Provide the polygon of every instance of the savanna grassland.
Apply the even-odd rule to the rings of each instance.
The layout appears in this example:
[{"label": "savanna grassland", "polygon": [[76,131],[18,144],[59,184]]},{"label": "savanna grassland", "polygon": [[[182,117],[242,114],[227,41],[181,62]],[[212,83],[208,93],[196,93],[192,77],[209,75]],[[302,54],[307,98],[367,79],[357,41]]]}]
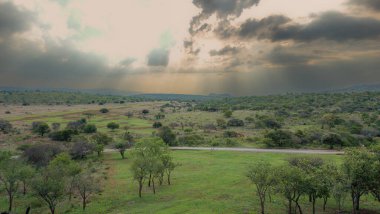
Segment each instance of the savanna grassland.
[{"label": "savanna grassland", "polygon": [[[339,210],[349,212],[352,208],[348,175],[343,167],[350,167],[364,183],[360,187],[360,213],[380,213],[377,177],[380,166],[379,138],[380,134],[379,93],[327,94],[312,94],[257,97],[190,97],[165,100],[155,96],[127,98],[120,96],[91,96],[72,94],[67,95],[36,93],[30,95],[36,99],[27,98],[27,93],[3,95],[0,107],[0,161],[7,170],[0,169],[0,179],[3,173],[23,177],[15,180],[12,213],[25,213],[26,207],[31,207],[31,213],[228,213],[260,213],[260,204],[254,179],[247,172],[258,170],[262,163],[267,164],[272,177],[288,176],[290,184],[280,184],[282,179],[273,181],[266,196],[266,213],[287,213],[288,201],[284,196],[292,181],[292,174],[286,174],[287,169],[296,171],[299,181],[297,189],[291,189],[299,196],[289,199],[292,203],[291,213],[303,212],[312,213],[311,195],[316,194],[315,213],[336,213],[339,208],[336,199],[342,204]],[[219,151],[170,151],[169,147],[177,146],[234,147],[312,149],[322,149],[347,150],[349,155],[313,155]],[[54,203],[54,209],[49,209],[43,198],[38,195],[42,183],[50,178],[55,178],[45,184],[59,195]],[[6,210],[9,201],[4,184],[1,188],[0,211]],[[18,174],[6,165],[15,163],[25,171],[30,172],[27,176]],[[83,204],[80,185],[88,186],[90,193]],[[166,182],[168,169],[172,170],[171,185]],[[143,181],[141,199],[138,193],[139,181]],[[339,178],[339,190],[334,187],[334,178]],[[314,192],[308,187],[314,185],[323,190]],[[169,163],[165,169],[162,164],[166,157]],[[55,188],[56,178],[61,189]],[[49,102],[49,97],[54,97],[54,103]],[[156,181],[156,187],[147,184]],[[318,183],[320,179],[327,182]],[[144,163],[148,168],[143,170]]]}]

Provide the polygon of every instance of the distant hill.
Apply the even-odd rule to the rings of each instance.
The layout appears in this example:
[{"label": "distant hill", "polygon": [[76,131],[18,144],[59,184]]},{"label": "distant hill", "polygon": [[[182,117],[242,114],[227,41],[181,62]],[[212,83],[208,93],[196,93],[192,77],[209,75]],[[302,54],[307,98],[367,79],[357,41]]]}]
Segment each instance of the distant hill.
[{"label": "distant hill", "polygon": [[372,92],[376,92],[380,91],[380,84],[366,84],[362,85],[356,85],[340,89],[334,90],[331,91],[333,92],[365,92],[367,91]]}]

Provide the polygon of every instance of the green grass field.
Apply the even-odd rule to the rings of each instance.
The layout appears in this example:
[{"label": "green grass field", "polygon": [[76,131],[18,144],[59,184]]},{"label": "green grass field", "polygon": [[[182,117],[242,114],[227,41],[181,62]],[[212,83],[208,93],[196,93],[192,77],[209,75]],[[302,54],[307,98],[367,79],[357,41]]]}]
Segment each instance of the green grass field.
[{"label": "green grass field", "polygon": [[[268,161],[275,165],[282,164],[288,158],[295,155],[260,153],[246,153],[214,151],[175,151],[173,154],[177,162],[181,164],[174,172],[171,186],[165,185],[159,187],[155,196],[150,189],[145,187],[141,200],[138,196],[137,191],[137,183],[133,181],[131,173],[129,169],[130,163],[129,159],[121,160],[119,154],[115,153],[109,154],[105,154],[105,162],[109,167],[109,179],[105,182],[104,191],[101,195],[96,196],[89,205],[85,213],[207,213],[258,213],[259,206],[258,199],[255,194],[255,188],[245,176],[245,172],[250,163],[260,160]],[[286,207],[284,200],[280,196],[274,195],[272,203],[267,203],[267,209],[268,213],[285,213]],[[380,206],[372,199],[363,197],[362,208],[367,209],[380,211]],[[331,155],[319,156],[328,161],[341,163],[341,156]],[[326,213],[334,213],[336,205],[332,198],[328,203],[328,209]],[[74,207],[69,210],[70,213],[83,213],[78,202]],[[303,198],[303,205],[304,213],[310,213],[310,204]],[[351,205],[348,197],[346,203],[345,209],[349,210]],[[320,200],[318,204],[318,210],[322,207]],[[320,209],[318,213],[322,213]]]}]

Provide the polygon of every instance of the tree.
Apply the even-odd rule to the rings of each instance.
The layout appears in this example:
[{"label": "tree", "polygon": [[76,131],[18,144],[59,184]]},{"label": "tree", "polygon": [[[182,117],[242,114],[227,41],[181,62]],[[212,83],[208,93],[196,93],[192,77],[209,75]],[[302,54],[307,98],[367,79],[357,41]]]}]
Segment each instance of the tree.
[{"label": "tree", "polygon": [[97,128],[95,124],[88,124],[83,128],[83,132],[86,133],[95,133],[97,132]]},{"label": "tree", "polygon": [[40,136],[45,136],[43,135],[50,132],[50,128],[48,124],[44,122],[33,122],[32,125],[32,131],[35,133],[40,134]]},{"label": "tree", "polygon": [[123,134],[123,139],[130,143],[133,143],[134,141],[134,137],[131,133],[127,131],[128,132],[125,132],[124,136]]},{"label": "tree", "polygon": [[256,188],[256,192],[260,200],[261,214],[265,214],[265,204],[266,194],[269,189],[274,185],[275,181],[275,179],[273,173],[274,169],[269,162],[258,162],[250,166],[250,167],[247,173],[247,177],[255,184]]},{"label": "tree", "polygon": [[49,138],[52,140],[57,141],[64,141],[68,142],[71,141],[73,135],[75,135],[75,132],[73,130],[67,129],[66,130],[56,131],[49,134]]},{"label": "tree", "polygon": [[143,109],[142,112],[143,115],[145,115],[149,114],[149,110],[147,109]]},{"label": "tree", "polygon": [[66,186],[66,177],[62,175],[61,169],[54,167],[48,167],[39,172],[32,181],[31,184],[32,188],[36,195],[48,205],[51,214],[55,214],[57,204],[63,199],[66,194],[65,188]]},{"label": "tree", "polygon": [[274,130],[265,134],[265,138],[269,140],[265,143],[270,147],[288,147],[293,146],[296,141],[293,139],[294,137],[292,133],[288,131],[282,130]]},{"label": "tree", "polygon": [[176,144],[176,136],[168,126],[165,126],[161,127],[158,133],[158,135],[167,145],[171,146],[175,146]]},{"label": "tree", "polygon": [[11,212],[12,210],[14,197],[18,189],[20,182],[20,173],[19,169],[21,168],[22,164],[18,161],[8,159],[6,160],[1,162],[0,165],[0,180],[3,185],[8,197],[8,211]]},{"label": "tree", "polygon": [[94,144],[94,149],[97,153],[99,157],[100,156],[104,149],[104,147],[113,141],[113,139],[107,135],[103,133],[97,133],[91,137],[91,139]]},{"label": "tree", "polygon": [[52,130],[55,131],[59,131],[59,130],[61,126],[61,124],[59,123],[52,123]]},{"label": "tree", "polygon": [[5,134],[9,133],[12,130],[12,126],[10,122],[6,120],[2,119],[0,119],[0,131],[4,133]]},{"label": "tree", "polygon": [[302,214],[302,210],[299,201],[300,197],[305,193],[305,188],[307,184],[305,181],[305,175],[303,171],[297,167],[284,165],[280,168],[275,170],[278,183],[277,183],[276,187],[277,191],[281,193],[288,201],[288,214],[292,214],[294,209],[293,208],[293,201],[295,204],[296,208],[298,208],[299,212]]},{"label": "tree", "polygon": [[[167,151],[161,156],[161,160],[163,165],[163,172],[166,173],[167,177],[167,181],[168,185],[171,185],[171,174],[174,169],[179,165],[173,162],[173,158],[170,154],[169,151]],[[163,174],[162,175],[163,177]]]},{"label": "tree", "polygon": [[353,213],[357,213],[360,208],[360,200],[361,196],[368,193],[373,185],[378,179],[377,170],[373,169],[379,169],[380,165],[379,161],[374,153],[365,148],[358,148],[356,149],[350,149],[346,151],[344,159],[343,168],[346,176],[348,180],[350,186],[351,196],[353,208]]},{"label": "tree", "polygon": [[27,191],[27,185],[29,185],[29,181],[32,179],[35,174],[36,173],[34,168],[33,168],[29,165],[24,164],[18,169],[19,171],[19,178],[22,183],[23,187],[22,186],[23,192],[22,190],[23,195],[26,195]]},{"label": "tree", "polygon": [[114,130],[119,128],[119,124],[118,124],[114,122],[111,122],[107,124],[107,128],[111,129],[113,132]]},{"label": "tree", "polygon": [[82,209],[85,210],[89,199],[92,195],[99,192],[100,190],[99,184],[99,180],[94,177],[94,175],[89,172],[84,172],[78,175],[75,180],[74,185],[78,192],[82,200]]},{"label": "tree", "polygon": [[147,178],[149,187],[152,182],[153,191],[155,194],[155,183],[154,179],[158,177],[161,173],[160,172],[163,168],[162,166],[163,164],[161,160],[161,155],[166,151],[167,147],[161,139],[153,138],[147,138],[143,139],[136,144],[132,152],[132,164],[131,169],[134,176],[134,179],[138,181],[139,185],[139,197],[141,197],[142,189],[144,183]]},{"label": "tree", "polygon": [[331,133],[324,135],[321,140],[323,144],[329,145],[329,148],[332,149],[335,147],[333,146],[341,146],[339,147],[343,146],[343,140],[342,140],[340,135],[334,133]]},{"label": "tree", "polygon": [[126,149],[131,148],[132,144],[128,142],[120,142],[116,144],[115,144],[114,148],[118,150],[123,160],[125,157],[125,153]]},{"label": "tree", "polygon": [[49,167],[52,168],[60,169],[63,177],[64,175],[67,179],[67,180],[69,199],[71,202],[72,193],[73,195],[74,182],[76,178],[78,175],[82,170],[79,164],[71,159],[70,155],[66,153],[61,153],[50,162]]},{"label": "tree", "polygon": [[227,127],[227,123],[224,119],[218,118],[216,121],[218,127],[223,128],[221,129],[225,129]]}]

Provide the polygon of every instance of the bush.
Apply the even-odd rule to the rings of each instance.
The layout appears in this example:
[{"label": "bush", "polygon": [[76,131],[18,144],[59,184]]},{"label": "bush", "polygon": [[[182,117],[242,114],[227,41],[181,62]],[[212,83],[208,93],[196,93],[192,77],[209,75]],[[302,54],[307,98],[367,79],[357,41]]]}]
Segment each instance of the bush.
[{"label": "bush", "polygon": [[64,141],[68,142],[71,141],[72,135],[74,135],[76,134],[75,131],[67,129],[65,130],[53,132],[49,134],[50,139],[56,141]]},{"label": "bush", "polygon": [[12,126],[10,122],[2,119],[0,119],[0,131],[4,133],[5,134],[9,133],[12,129]]},{"label": "bush", "polygon": [[244,126],[244,121],[239,119],[232,119],[228,121],[227,124],[229,126],[235,127],[239,127]]},{"label": "bush", "polygon": [[153,128],[158,128],[162,127],[162,123],[160,122],[154,122],[153,124]]},{"label": "bush", "polygon": [[149,110],[145,109],[143,111],[142,109],[142,114],[144,114],[145,115],[149,113]]},{"label": "bush", "polygon": [[66,129],[72,130],[78,133],[83,131],[84,128],[87,123],[86,119],[79,119],[81,120],[73,121],[69,122],[66,127]]},{"label": "bush", "polygon": [[104,114],[109,112],[110,111],[106,108],[103,108],[99,110],[100,112]]},{"label": "bush", "polygon": [[174,146],[177,145],[176,138],[176,136],[169,127],[165,126],[161,127],[158,133],[158,135],[166,144],[170,146]]},{"label": "bush", "polygon": [[224,137],[227,138],[236,138],[241,136],[242,135],[234,131],[225,131],[223,134]]},{"label": "bush", "polygon": [[340,135],[334,133],[330,133],[325,135],[322,137],[322,143],[326,145],[329,145],[330,149],[332,149],[336,146],[341,146],[339,147],[343,146],[343,141]]},{"label": "bush", "polygon": [[295,137],[291,132],[283,130],[275,130],[266,134],[265,137],[267,140],[264,142],[266,143],[268,147],[292,147],[297,145],[297,141],[299,141],[299,139],[296,139],[296,135]]},{"label": "bush", "polygon": [[192,135],[187,135],[179,137],[178,139],[178,143],[179,145],[188,146],[195,146],[200,145],[205,143],[205,141],[203,137],[195,134],[190,134]]},{"label": "bush", "polygon": [[112,131],[119,128],[119,124],[118,124],[114,122],[111,122],[107,124],[107,128],[111,129]]},{"label": "bush", "polygon": [[73,144],[70,150],[70,155],[71,155],[73,159],[83,159],[87,158],[87,156],[93,153],[94,149],[94,145],[90,143],[82,141],[81,141]]},{"label": "bush", "polygon": [[62,152],[62,150],[58,145],[50,144],[35,144],[37,145],[32,145],[28,147],[26,147],[22,155],[26,160],[28,162],[37,166],[38,167],[40,167],[48,165],[51,160],[55,157]]},{"label": "bush", "polygon": [[95,133],[97,132],[97,128],[96,125],[92,124],[88,124],[83,128],[83,132],[86,133]]}]

